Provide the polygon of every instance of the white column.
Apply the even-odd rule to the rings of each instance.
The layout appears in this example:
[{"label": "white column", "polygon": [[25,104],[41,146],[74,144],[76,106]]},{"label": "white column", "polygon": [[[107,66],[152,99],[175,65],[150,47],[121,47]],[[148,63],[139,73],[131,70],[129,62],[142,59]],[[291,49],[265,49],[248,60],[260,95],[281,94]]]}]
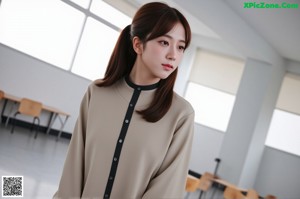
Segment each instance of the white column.
[{"label": "white column", "polygon": [[221,163],[218,173],[220,177],[243,188],[253,188],[257,172],[260,162],[264,147],[264,143],[272,114],[276,101],[284,71],[284,70],[271,65],[267,63],[252,59],[247,59],[243,75],[236,97],[235,104],[227,130],[224,137],[220,152]]}]

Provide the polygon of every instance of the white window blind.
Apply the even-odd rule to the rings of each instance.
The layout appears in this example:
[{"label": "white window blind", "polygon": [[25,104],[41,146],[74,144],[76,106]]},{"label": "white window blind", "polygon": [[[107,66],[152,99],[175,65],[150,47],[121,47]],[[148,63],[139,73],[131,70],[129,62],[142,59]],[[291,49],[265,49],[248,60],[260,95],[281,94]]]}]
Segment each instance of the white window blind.
[{"label": "white window blind", "polygon": [[276,106],[277,108],[282,110],[300,115],[300,76],[295,74],[289,73],[287,73],[284,78],[283,81],[279,95]]},{"label": "white window blind", "polygon": [[287,73],[284,78],[282,84],[275,109],[273,115],[269,129],[267,138],[265,144],[270,147],[300,156],[300,146],[299,142],[300,138],[300,76],[292,73]]},{"label": "white window blind", "polygon": [[198,50],[195,59],[190,75],[189,82],[185,96],[185,97],[192,105],[195,111],[195,122],[224,132],[226,131],[231,115],[235,100],[235,96],[241,79],[244,67],[244,61],[239,59],[203,50]]},{"label": "white window blind", "polygon": [[198,50],[195,58],[194,65],[192,69],[190,77],[190,81],[199,84],[225,92],[231,94],[236,94],[243,71],[245,62],[243,60],[211,52],[203,50]]}]

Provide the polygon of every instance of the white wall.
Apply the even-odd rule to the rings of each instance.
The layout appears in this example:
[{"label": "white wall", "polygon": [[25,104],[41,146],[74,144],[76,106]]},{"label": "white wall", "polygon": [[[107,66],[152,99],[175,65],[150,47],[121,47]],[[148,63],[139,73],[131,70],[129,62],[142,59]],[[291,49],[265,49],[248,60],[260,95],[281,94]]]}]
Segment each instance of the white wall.
[{"label": "white wall", "polygon": [[299,156],[297,156],[284,152],[269,147],[265,147],[263,156],[258,174],[256,178],[255,189],[263,196],[267,194],[271,193],[275,195],[280,199],[298,199],[300,195],[300,174],[299,170],[300,166],[300,160]]},{"label": "white wall", "polygon": [[290,60],[286,60],[287,67],[286,67],[288,72],[294,73],[300,75],[300,62]]},{"label": "white wall", "polygon": [[190,169],[199,173],[202,174],[205,172],[209,172],[214,173],[214,172],[216,165],[215,158],[219,158],[220,150],[224,135],[225,135],[224,132],[219,131],[199,124],[195,124],[195,131],[193,144],[190,162]]}]

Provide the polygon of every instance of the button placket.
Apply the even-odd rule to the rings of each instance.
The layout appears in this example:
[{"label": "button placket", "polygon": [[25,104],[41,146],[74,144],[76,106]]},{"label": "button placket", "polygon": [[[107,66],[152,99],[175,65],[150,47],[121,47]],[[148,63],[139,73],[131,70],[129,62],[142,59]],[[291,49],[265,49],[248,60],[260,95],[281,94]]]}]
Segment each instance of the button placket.
[{"label": "button placket", "polygon": [[[134,91],[128,106],[121,130],[119,137],[116,144],[115,152],[113,158],[110,172],[106,186],[104,196],[104,198],[108,198],[110,197],[113,186],[114,181],[116,176],[117,168],[119,161],[121,153],[122,148],[124,144],[127,131],[131,121],[132,115],[134,111],[134,108],[138,100],[140,94],[142,90],[151,90],[157,88],[159,85],[159,81],[158,83],[146,86],[142,86],[136,85],[132,82],[129,80],[129,76],[125,76],[125,80],[127,84],[128,85],[133,88],[134,88]],[[114,157],[118,159],[115,161]]]},{"label": "button placket", "polygon": [[133,93],[131,100],[128,106],[124,120],[119,137],[117,141],[117,142],[113,158],[110,172],[106,186],[104,196],[104,198],[109,198],[111,193],[115,177],[111,177],[113,176],[116,176],[117,169],[123,145],[128,129],[130,122],[130,120],[134,111],[134,108],[136,104],[138,99],[141,92],[141,88],[136,88]]}]

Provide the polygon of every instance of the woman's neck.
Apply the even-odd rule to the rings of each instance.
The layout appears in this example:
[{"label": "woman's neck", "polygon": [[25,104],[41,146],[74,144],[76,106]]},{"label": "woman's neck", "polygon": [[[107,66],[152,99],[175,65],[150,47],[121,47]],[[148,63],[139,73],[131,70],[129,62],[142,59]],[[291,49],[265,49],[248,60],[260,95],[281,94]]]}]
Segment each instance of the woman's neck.
[{"label": "woman's neck", "polygon": [[160,78],[154,76],[147,70],[143,67],[142,66],[138,66],[138,62],[136,61],[129,75],[130,80],[137,85],[149,85],[154,84],[160,81]]}]

